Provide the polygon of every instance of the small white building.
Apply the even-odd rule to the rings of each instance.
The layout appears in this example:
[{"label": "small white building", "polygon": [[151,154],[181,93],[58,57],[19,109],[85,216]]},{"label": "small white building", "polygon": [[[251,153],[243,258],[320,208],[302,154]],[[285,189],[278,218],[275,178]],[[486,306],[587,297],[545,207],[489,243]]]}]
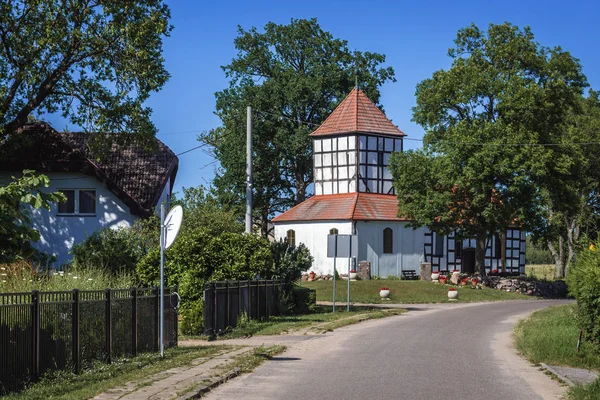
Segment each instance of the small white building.
[{"label": "small white building", "polygon": [[[474,240],[455,240],[453,235],[444,236],[433,233],[424,228],[414,229],[405,227],[409,221],[398,216],[398,201],[393,188],[389,159],[392,153],[403,151],[403,139],[406,135],[394,125],[367,97],[361,90],[355,88],[340,104],[318,129],[312,133],[315,195],[273,219],[276,239],[285,239],[295,244],[304,243],[309,249],[314,259],[313,270],[318,273],[333,273],[333,259],[327,257],[327,235],[332,233],[347,234],[356,234],[358,238],[358,261],[366,260],[371,262],[371,273],[380,277],[399,276],[403,270],[419,270],[420,262],[430,262],[434,270],[445,271],[455,269],[471,274],[474,270]],[[524,274],[525,258],[525,233],[517,229],[506,230],[505,248],[506,254],[506,271]],[[486,270],[501,269],[502,242],[495,236],[488,242],[486,258]],[[347,271],[347,261],[338,259],[338,272],[343,273]],[[352,260],[354,267],[357,260]]]},{"label": "small white building", "polygon": [[43,122],[25,126],[18,140],[18,144],[8,143],[0,151],[0,184],[8,182],[12,176],[18,176],[25,168],[46,174],[50,179],[50,187],[42,189],[48,193],[59,191],[66,195],[67,201],[52,206],[51,210],[33,210],[31,217],[32,227],[40,232],[41,239],[33,244],[35,248],[56,257],[58,266],[70,261],[71,257],[69,253],[73,245],[81,242],[94,232],[106,228],[131,227],[137,219],[146,218],[156,212],[162,201],[169,200],[178,168],[178,159],[168,147],[158,140],[156,150],[148,151],[137,145],[113,145],[103,159],[96,158],[90,148],[91,135],[79,132],[58,132]]}]

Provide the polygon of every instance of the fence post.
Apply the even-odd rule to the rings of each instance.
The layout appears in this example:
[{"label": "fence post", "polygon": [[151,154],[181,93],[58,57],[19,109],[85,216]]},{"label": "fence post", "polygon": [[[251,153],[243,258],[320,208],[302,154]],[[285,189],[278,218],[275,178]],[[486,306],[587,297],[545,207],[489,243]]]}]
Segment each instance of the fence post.
[{"label": "fence post", "polygon": [[248,320],[251,320],[252,306],[252,300],[251,285],[250,280],[247,280],[248,294],[248,304],[247,311],[248,309],[247,316]]},{"label": "fence post", "polygon": [[137,313],[137,303],[138,291],[137,287],[133,287],[132,290],[132,322],[131,320],[132,326],[132,344],[131,342],[132,350],[132,355],[135,356],[137,355],[138,338]]},{"label": "fence post", "polygon": [[257,311],[257,320],[261,320],[260,300],[260,280],[257,279],[256,282],[257,291],[256,289],[257,299],[257,307],[256,305]]},{"label": "fence post", "polygon": [[214,318],[214,322],[213,331],[215,336],[215,338],[218,332],[217,326],[218,322],[218,299],[217,286],[215,282],[213,282],[214,304],[213,314]]},{"label": "fence post", "polygon": [[34,380],[38,379],[40,371],[40,318],[39,295],[39,291],[33,289],[32,294],[32,327],[33,331],[32,356],[33,356],[32,363],[32,369]]},{"label": "fence post", "polygon": [[[176,307],[173,311],[174,315],[174,333],[175,339],[174,346],[176,347],[178,343],[178,313],[179,301],[177,304],[177,309]],[[172,297],[174,292],[178,294],[178,285],[174,285],[174,291],[171,295]],[[178,295],[177,297],[177,301],[179,299]]]},{"label": "fence post", "polygon": [[231,307],[230,300],[230,291],[229,280],[226,280],[226,291],[227,295],[226,300],[227,298],[226,305],[226,315],[227,317],[226,328],[231,326],[230,314],[230,305]]},{"label": "fence post", "polygon": [[72,294],[72,358],[74,370],[74,374],[78,374],[80,371],[81,364],[80,357],[80,300],[80,294],[78,289],[73,289]]},{"label": "fence post", "polygon": [[106,350],[106,361],[109,365],[111,362],[112,338],[112,327],[111,304],[111,288],[107,288],[105,291],[105,328]]},{"label": "fence post", "polygon": [[[241,286],[241,281],[239,280],[237,281],[238,289],[238,316],[240,316],[241,315],[243,311],[242,311]],[[237,321],[237,318],[236,319]]]},{"label": "fence post", "polygon": [[265,318],[269,318],[270,314],[270,310],[271,308],[269,303],[268,294],[270,288],[269,285],[269,281],[267,280],[265,280]]},{"label": "fence post", "polygon": [[159,298],[159,287],[154,287],[155,301],[154,309],[155,313],[155,323],[155,351],[159,351],[159,346],[160,348],[159,342],[160,338],[159,337],[160,324],[159,315],[159,309],[160,305]]}]

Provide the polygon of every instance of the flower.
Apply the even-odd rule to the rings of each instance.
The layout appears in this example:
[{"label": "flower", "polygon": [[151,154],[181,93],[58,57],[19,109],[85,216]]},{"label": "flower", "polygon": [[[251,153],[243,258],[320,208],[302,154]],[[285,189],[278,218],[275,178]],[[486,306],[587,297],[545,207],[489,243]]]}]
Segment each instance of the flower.
[{"label": "flower", "polygon": [[383,287],[381,288],[379,289],[381,290],[389,290],[389,287]]},{"label": "flower", "polygon": [[473,277],[471,280],[472,282],[477,283],[479,282],[479,279],[477,277]]},{"label": "flower", "polygon": [[456,291],[457,289],[453,287],[451,287],[447,290],[450,291]]},{"label": "flower", "polygon": [[460,270],[458,269],[453,269],[452,271],[453,273],[458,272],[460,272]]},{"label": "flower", "polygon": [[352,269],[354,270],[350,270],[350,273],[356,273],[356,270]]},{"label": "flower", "polygon": [[594,244],[590,244],[589,249],[591,251],[595,251],[596,248]]},{"label": "flower", "polygon": [[492,270],[489,272],[492,274],[498,274],[499,271],[496,269]]}]

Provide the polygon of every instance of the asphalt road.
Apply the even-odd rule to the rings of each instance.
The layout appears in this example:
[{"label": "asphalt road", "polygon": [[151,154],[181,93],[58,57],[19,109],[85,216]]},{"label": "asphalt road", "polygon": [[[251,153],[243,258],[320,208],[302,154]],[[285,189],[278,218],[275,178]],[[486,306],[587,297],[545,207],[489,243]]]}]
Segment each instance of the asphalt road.
[{"label": "asphalt road", "polygon": [[511,334],[514,324],[534,310],[566,302],[560,301],[533,300],[475,304],[451,304],[411,307],[409,313],[381,320],[369,321],[337,330],[329,334],[286,344],[289,350],[259,367],[252,373],[234,379],[211,392],[206,399],[369,399],[466,399],[481,400],[510,399],[556,399],[565,391],[562,387],[518,356],[512,347]]}]

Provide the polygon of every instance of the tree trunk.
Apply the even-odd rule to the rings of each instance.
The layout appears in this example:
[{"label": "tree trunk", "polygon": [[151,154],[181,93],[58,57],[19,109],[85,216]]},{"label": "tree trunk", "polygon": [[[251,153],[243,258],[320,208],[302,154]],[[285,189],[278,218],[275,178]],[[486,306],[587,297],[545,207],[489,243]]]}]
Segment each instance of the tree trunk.
[{"label": "tree trunk", "polygon": [[478,232],[476,236],[475,261],[475,272],[481,276],[485,276],[485,265],[486,243],[486,231]]},{"label": "tree trunk", "polygon": [[564,244],[564,240],[562,236],[559,236],[558,241],[558,246],[556,246],[550,241],[547,242],[548,247],[555,261],[555,275],[554,273],[555,278],[561,278],[565,276],[565,270],[566,264],[565,266]]},{"label": "tree trunk", "polygon": [[301,172],[297,172],[296,175],[295,190],[296,188],[295,199],[295,205],[297,205],[303,202],[306,198],[306,184],[304,181],[304,176]]},{"label": "tree trunk", "polygon": [[269,237],[268,236],[269,230],[269,220],[268,215],[269,217],[269,212],[268,207],[264,207],[261,211],[261,219],[260,224],[261,222],[261,236],[265,238]]}]

